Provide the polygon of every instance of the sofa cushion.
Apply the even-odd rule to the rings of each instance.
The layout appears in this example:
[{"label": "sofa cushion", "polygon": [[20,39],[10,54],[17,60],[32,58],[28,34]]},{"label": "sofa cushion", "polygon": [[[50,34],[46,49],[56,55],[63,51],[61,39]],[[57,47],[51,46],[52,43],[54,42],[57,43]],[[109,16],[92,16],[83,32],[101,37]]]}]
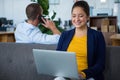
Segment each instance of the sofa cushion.
[{"label": "sofa cushion", "polygon": [[[34,61],[32,50],[33,48],[38,49],[44,49],[51,50],[55,50],[57,45],[37,44],[20,43],[0,43],[0,80],[53,80],[54,77],[53,76],[43,75],[38,75]],[[104,74],[105,76],[105,80],[120,80],[120,75],[119,77],[120,71],[120,46],[107,46],[106,51],[106,65]]]},{"label": "sofa cushion", "polygon": [[120,72],[120,46],[107,46],[106,51],[106,61],[105,74],[104,73],[105,77],[105,80],[120,80],[120,74],[119,76]]}]

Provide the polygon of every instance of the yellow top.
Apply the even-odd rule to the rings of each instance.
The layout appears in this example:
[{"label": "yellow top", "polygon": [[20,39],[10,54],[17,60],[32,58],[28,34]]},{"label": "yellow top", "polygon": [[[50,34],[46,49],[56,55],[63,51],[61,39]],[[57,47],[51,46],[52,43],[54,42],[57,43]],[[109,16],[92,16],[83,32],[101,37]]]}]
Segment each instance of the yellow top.
[{"label": "yellow top", "polygon": [[68,49],[66,50],[69,52],[76,52],[76,56],[78,68],[78,72],[81,73],[81,71],[88,68],[87,59],[87,36],[85,35],[81,37],[76,37],[75,35],[69,45]]}]

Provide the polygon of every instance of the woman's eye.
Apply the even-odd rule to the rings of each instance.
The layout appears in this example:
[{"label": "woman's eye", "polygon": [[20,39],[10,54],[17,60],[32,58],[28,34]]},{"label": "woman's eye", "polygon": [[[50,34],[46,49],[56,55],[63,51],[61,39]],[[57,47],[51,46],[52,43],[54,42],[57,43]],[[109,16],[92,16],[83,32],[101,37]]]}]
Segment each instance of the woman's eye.
[{"label": "woman's eye", "polygon": [[78,16],[81,17],[83,17],[83,15]]},{"label": "woman's eye", "polygon": [[73,16],[71,17],[75,17],[77,16]]}]

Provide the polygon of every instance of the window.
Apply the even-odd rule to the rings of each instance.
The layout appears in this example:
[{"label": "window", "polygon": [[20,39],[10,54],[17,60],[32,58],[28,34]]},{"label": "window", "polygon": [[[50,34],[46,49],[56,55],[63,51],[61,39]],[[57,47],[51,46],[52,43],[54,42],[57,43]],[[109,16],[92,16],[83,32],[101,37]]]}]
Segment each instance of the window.
[{"label": "window", "polygon": [[101,2],[102,3],[106,3],[106,0],[100,0]]}]

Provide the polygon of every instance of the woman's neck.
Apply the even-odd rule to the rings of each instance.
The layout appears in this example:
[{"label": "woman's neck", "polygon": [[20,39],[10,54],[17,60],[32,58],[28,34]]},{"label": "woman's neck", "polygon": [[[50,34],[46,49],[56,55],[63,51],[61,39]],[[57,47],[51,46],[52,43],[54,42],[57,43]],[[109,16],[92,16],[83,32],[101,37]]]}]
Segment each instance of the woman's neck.
[{"label": "woman's neck", "polygon": [[75,36],[81,37],[82,36],[87,35],[87,27],[84,27],[80,28],[76,28],[75,31]]}]

